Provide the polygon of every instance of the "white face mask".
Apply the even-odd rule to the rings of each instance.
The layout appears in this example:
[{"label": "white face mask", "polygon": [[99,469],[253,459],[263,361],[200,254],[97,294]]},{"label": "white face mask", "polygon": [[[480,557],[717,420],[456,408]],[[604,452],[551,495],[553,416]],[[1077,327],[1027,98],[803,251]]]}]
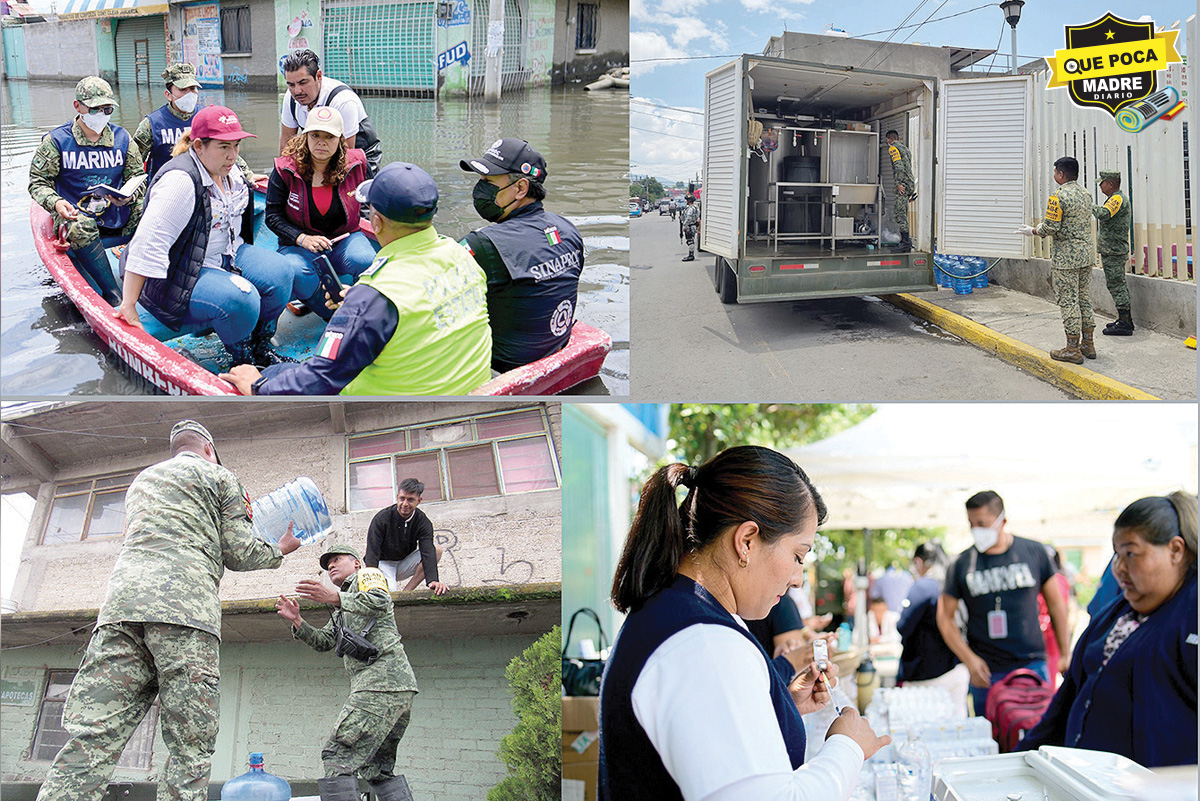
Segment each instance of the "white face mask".
[{"label": "white face mask", "polygon": [[80,115],[83,122],[90,130],[100,133],[113,115],[97,112]]},{"label": "white face mask", "polygon": [[999,530],[1003,523],[1004,519],[1004,513],[1002,512],[993,523],[991,527],[972,527],[971,532],[976,549],[981,553],[986,551],[997,544],[999,537]]},{"label": "white face mask", "polygon": [[189,92],[184,95],[173,100],[173,102],[177,109],[186,114],[192,113],[196,108],[198,101],[198,92]]}]

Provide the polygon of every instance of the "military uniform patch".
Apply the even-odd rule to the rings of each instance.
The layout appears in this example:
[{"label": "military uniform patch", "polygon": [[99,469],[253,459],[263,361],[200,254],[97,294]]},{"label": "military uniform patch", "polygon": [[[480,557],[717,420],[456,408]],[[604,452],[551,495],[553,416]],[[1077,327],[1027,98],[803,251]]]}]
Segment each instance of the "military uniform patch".
[{"label": "military uniform patch", "polygon": [[892,161],[897,162],[901,161],[901,155],[898,149],[893,145],[889,147],[889,153]]},{"label": "military uniform patch", "polygon": [[1122,200],[1121,196],[1117,194],[1113,194],[1103,205],[1108,211],[1111,216],[1115,216],[1119,211],[1122,205]]},{"label": "military uniform patch", "polygon": [[369,592],[373,590],[381,589],[386,592],[389,591],[386,577],[378,568],[367,568],[359,569],[357,576],[358,592]]},{"label": "military uniform patch", "polygon": [[1053,222],[1060,222],[1062,219],[1062,210],[1057,195],[1051,195],[1048,200],[1045,215],[1045,220]]},{"label": "military uniform patch", "polygon": [[243,487],[243,497],[246,516],[252,523],[253,518],[252,503],[248,491]]}]

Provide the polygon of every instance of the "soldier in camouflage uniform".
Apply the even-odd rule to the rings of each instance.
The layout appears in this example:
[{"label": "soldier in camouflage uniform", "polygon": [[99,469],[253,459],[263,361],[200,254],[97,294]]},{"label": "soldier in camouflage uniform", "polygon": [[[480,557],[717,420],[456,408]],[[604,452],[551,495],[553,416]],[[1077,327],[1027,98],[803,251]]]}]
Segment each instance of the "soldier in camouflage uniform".
[{"label": "soldier in camouflage uniform", "polygon": [[107,595],[82,665],[74,680],[64,708],[63,725],[71,736],[58,754],[38,795],[38,801],[100,801],[124,747],[158,695],[161,702],[160,729],[169,754],[164,766],[160,791],[179,801],[205,801],[212,757],[218,730],[221,609],[217,586],[225,568],[241,571],[277,568],[285,555],[301,545],[290,529],[276,546],[252,535],[249,496],[235,475],[220,465],[212,437],[200,423],[182,420],[171,431],[172,458],[141,471],[126,494],[124,541],[109,580]]},{"label": "soldier in camouflage uniform", "polygon": [[908,205],[915,200],[915,179],[913,171],[911,154],[908,148],[899,141],[898,131],[890,130],[885,135],[890,159],[892,163],[895,195],[894,214],[901,237],[895,249],[896,252],[910,252],[912,247],[908,217]]},{"label": "soldier in camouflage uniform", "polygon": [[686,208],[681,218],[681,229],[688,247],[688,255],[681,261],[695,261],[694,253],[700,221],[700,209],[695,203],[695,197],[689,194],[686,198]]},{"label": "soldier in camouflage uniform", "polygon": [[117,105],[110,84],[96,76],[82,78],[76,86],[74,107],[77,113],[76,119],[56,128],[44,137],[32,160],[28,187],[31,198],[52,215],[55,232],[65,223],[66,238],[71,247],[69,255],[97,292],[109,303],[119,304],[121,293],[99,237],[128,242],[140,220],[146,187],[145,183],[126,201],[113,200],[96,214],[78,207],[88,187],[101,184],[118,187],[144,171],[141,154],[125,129],[108,122]]},{"label": "soldier in camouflage uniform", "polygon": [[1066,348],[1049,351],[1052,359],[1082,364],[1085,358],[1096,359],[1093,337],[1094,321],[1090,293],[1091,270],[1095,260],[1094,242],[1091,227],[1091,201],[1086,192],[1075,182],[1078,176],[1078,161],[1071,157],[1062,157],[1055,162],[1054,180],[1059,186],[1057,193],[1049,197],[1043,221],[1037,227],[1023,226],[1018,232],[1028,235],[1049,236],[1053,237],[1051,278],[1057,302],[1060,307],[1067,340]]},{"label": "soldier in camouflage uniform", "polygon": [[385,575],[377,568],[366,568],[353,547],[334,544],[320,558],[321,567],[327,571],[333,588],[318,580],[302,580],[295,590],[302,598],[331,605],[337,610],[325,626],[317,630],[301,617],[297,601],[281,595],[276,604],[278,614],[292,624],[294,636],[318,651],[329,651],[338,645],[338,626],[362,635],[379,651],[374,661],[366,661],[350,653],[344,655],[344,667],[350,678],[350,694],[321,755],[325,776],[318,783],[322,801],[359,801],[356,774],[367,780],[379,801],[412,801],[405,777],[393,775],[398,745],[409,722],[413,698],[419,689],[396,626],[393,602]]},{"label": "soldier in camouflage uniform", "polygon": [[[163,165],[171,159],[172,150],[183,132],[190,127],[190,121],[196,110],[200,85],[197,79],[195,67],[189,63],[177,63],[169,66],[161,74],[166,83],[164,94],[168,102],[141,120],[133,136],[133,140],[144,160],[148,183]],[[234,163],[253,185],[256,178],[240,154]]]},{"label": "soldier in camouflage uniform", "polygon": [[1119,318],[1107,325],[1101,332],[1106,335],[1131,336],[1134,328],[1131,316],[1130,300],[1125,275],[1130,249],[1129,235],[1131,215],[1131,206],[1125,194],[1120,191],[1121,176],[1119,171],[1101,171],[1099,175],[1100,188],[1107,198],[1106,203],[1092,207],[1092,215],[1098,219],[1097,249],[1100,255],[1108,289],[1113,299]]}]

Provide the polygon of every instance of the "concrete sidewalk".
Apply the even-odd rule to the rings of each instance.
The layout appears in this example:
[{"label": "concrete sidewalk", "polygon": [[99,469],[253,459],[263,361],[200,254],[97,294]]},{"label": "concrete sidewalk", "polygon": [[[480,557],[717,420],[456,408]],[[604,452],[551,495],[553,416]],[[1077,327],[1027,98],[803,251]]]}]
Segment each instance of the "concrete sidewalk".
[{"label": "concrete sidewalk", "polygon": [[885,300],[976,345],[1078,397],[1088,399],[1154,399],[1195,401],[1197,397],[1197,351],[1184,345],[1184,338],[1168,336],[1139,326],[1131,337],[1102,336],[1101,331],[1112,318],[1097,314],[1095,340],[1097,358],[1079,366],[1050,359],[1048,351],[1066,345],[1060,313],[1056,303],[994,284],[967,295],[957,295],[944,287],[935,292],[885,296]]}]

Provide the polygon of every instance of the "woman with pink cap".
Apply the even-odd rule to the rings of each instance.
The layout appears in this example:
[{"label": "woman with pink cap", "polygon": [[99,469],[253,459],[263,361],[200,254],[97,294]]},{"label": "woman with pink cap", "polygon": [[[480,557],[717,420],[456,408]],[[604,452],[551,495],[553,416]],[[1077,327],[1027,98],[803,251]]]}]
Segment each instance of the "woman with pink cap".
[{"label": "woman with pink cap", "polygon": [[174,156],[156,175],[148,189],[144,216],[125,254],[123,297],[113,316],[141,328],[136,304],[140,304],[166,326],[177,332],[215,331],[235,364],[269,365],[291,360],[274,352],[271,343],[279,315],[291,296],[295,270],[285,257],[269,249],[253,246],[253,191],[242,172],[235,165],[241,139],[256,136],[244,131],[236,114],[225,106],[209,106],[194,115],[190,131],[182,136],[173,151]]}]

